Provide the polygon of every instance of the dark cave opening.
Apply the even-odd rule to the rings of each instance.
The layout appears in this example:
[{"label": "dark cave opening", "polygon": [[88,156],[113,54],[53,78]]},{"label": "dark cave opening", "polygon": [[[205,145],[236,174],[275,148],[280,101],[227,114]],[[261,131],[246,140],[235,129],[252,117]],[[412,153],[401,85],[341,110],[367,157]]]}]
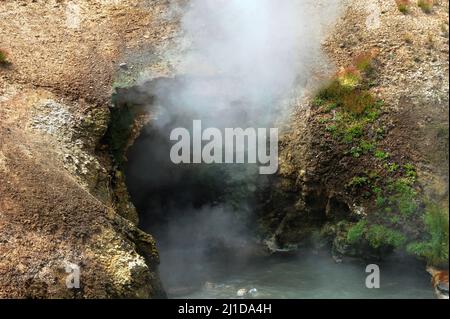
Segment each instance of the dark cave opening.
[{"label": "dark cave opening", "polygon": [[[205,125],[224,127],[234,125],[237,117],[244,126],[250,122],[248,114],[239,107],[235,108],[233,112],[240,113],[224,116],[220,108],[210,112],[198,112],[186,108],[168,95],[160,93],[168,86],[178,85],[164,79],[159,83],[147,84],[147,88],[137,87],[122,91],[116,99],[126,105],[143,105],[145,101],[151,101],[151,105],[146,107],[150,112],[154,112],[154,117],[141,131],[139,135],[127,152],[124,167],[127,188],[139,214],[140,228],[154,236],[161,256],[161,277],[169,291],[183,287],[197,287],[217,275],[215,264],[219,263],[222,269],[238,269],[244,266],[250,258],[260,253],[260,246],[250,225],[255,222],[253,211],[257,198],[258,190],[264,180],[257,173],[257,164],[174,164],[170,157],[170,150],[174,143],[169,137],[174,128],[182,127],[191,130],[193,120],[201,120]],[[217,92],[199,92],[195,99],[201,104],[209,104]],[[160,98],[150,97],[152,90],[158,90]]]}]

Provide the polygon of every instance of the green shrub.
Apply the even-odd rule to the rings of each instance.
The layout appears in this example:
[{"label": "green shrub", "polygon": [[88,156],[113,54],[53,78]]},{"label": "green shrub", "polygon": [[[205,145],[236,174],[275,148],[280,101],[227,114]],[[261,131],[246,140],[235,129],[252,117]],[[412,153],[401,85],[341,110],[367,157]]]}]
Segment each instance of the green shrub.
[{"label": "green shrub", "polygon": [[379,194],[376,198],[376,204],[378,208],[380,208],[384,206],[387,202],[388,201],[387,198],[384,197],[380,195]]},{"label": "green shrub", "polygon": [[425,259],[430,265],[438,266],[441,265],[448,265],[449,243],[449,221],[448,210],[445,210],[436,205],[429,205],[425,214],[424,219],[425,224],[428,235],[428,239],[422,242],[417,242],[410,244],[407,248],[408,252]]},{"label": "green shrub", "polygon": [[407,240],[405,235],[404,235],[398,231],[386,227],[381,225],[375,225],[369,226],[366,220],[364,220],[359,222],[350,228],[347,233],[347,241],[352,244],[356,243],[362,240],[366,240],[372,248],[378,249],[384,247],[390,247],[399,248],[403,246]]},{"label": "green shrub", "polygon": [[360,221],[349,229],[347,235],[347,241],[350,243],[355,243],[362,240],[364,238],[364,234],[366,230],[367,225],[367,221],[363,220],[361,221]]},{"label": "green shrub", "polygon": [[375,225],[370,227],[367,231],[366,237],[369,243],[372,247],[376,249],[380,248],[384,246],[390,246],[396,248],[402,247],[406,241],[406,237],[401,233],[395,230],[386,227],[381,225]]},{"label": "green shrub", "polygon": [[416,212],[418,207],[416,200],[417,193],[414,189],[411,184],[412,184],[410,180],[402,178],[398,180],[393,184],[394,190],[394,195],[391,196],[390,201],[396,203],[398,207],[401,214],[406,215],[410,215]]},{"label": "green shrub", "polygon": [[326,130],[331,133],[332,133],[336,132],[338,128],[337,129],[337,125],[333,124],[334,125],[330,125],[326,127]]},{"label": "green shrub", "polygon": [[326,112],[328,113],[336,109],[337,107],[338,109],[338,104],[334,102],[333,102],[331,103],[330,103],[326,106],[325,111]]}]

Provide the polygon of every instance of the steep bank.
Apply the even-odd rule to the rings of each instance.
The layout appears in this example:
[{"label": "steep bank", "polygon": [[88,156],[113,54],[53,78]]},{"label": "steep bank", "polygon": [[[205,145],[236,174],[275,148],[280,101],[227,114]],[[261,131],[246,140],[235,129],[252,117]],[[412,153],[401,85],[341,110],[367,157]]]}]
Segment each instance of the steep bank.
[{"label": "steep bank", "polygon": [[[280,173],[274,180],[274,190],[267,193],[271,200],[262,208],[261,229],[272,246],[280,248],[293,247],[307,243],[319,245],[330,242],[337,260],[347,256],[381,257],[394,250],[414,254],[432,263],[448,265],[448,1],[435,2],[431,12],[426,13],[412,1],[407,14],[400,12],[395,1],[348,1],[348,6],[332,34],[324,44],[324,48],[336,66],[336,75],[329,78],[328,83],[311,90],[309,102],[300,105],[281,142]],[[431,229],[434,221],[441,229]],[[432,241],[438,242],[432,249]]]},{"label": "steep bank", "polygon": [[[1,63],[0,73],[0,297],[67,298],[144,298],[165,296],[159,278],[157,268],[159,258],[153,238],[136,228],[137,215],[124,190],[110,158],[108,147],[101,144],[110,120],[109,105],[113,86],[119,74],[121,82],[129,82],[133,77],[133,65],[140,61],[140,51],[153,50],[166,42],[176,24],[165,16],[169,4],[165,1],[1,1],[0,49],[7,54],[8,63]],[[67,290],[65,269],[68,263],[80,267],[80,289]],[[152,65],[159,72],[164,73],[164,65],[157,62]]]}]

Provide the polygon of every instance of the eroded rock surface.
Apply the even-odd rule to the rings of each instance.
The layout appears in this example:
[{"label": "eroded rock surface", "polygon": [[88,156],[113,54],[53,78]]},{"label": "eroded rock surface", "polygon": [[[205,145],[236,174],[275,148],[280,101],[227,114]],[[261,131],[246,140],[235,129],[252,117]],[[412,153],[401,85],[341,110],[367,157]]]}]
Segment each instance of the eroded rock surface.
[{"label": "eroded rock surface", "polygon": [[[324,49],[336,67],[337,75],[354,71],[352,63],[362,55],[373,55],[373,71],[367,84],[368,92],[379,101],[379,108],[360,130],[357,121],[347,123],[347,136],[342,136],[338,130],[345,113],[335,105],[316,98],[319,87],[311,89],[309,101],[297,106],[296,115],[286,129],[280,145],[280,173],[273,181],[274,188],[263,196],[270,199],[262,210],[261,225],[273,249],[294,248],[306,243],[320,244],[324,237],[333,244],[334,254],[360,256],[383,255],[393,247],[379,247],[374,251],[359,237],[357,247],[348,243],[348,230],[358,221],[367,221],[367,227],[381,224],[383,232],[388,228],[399,232],[398,239],[404,244],[403,239],[415,241],[426,236],[420,211],[427,208],[419,206],[424,202],[435,202],[448,217],[448,58],[448,2],[444,1],[435,4],[431,13],[424,13],[413,1],[408,14],[400,13],[394,1],[368,1],[346,1],[347,7],[328,39],[323,43]],[[399,180],[403,183],[407,179],[414,180],[408,191],[412,194],[405,202],[418,200],[416,213],[403,212],[397,207],[390,208],[378,203],[396,196],[395,191],[406,193],[403,189],[384,190],[390,187],[395,188]],[[356,85],[355,90],[366,90]]]},{"label": "eroded rock surface", "polygon": [[[1,1],[0,48],[7,53],[9,63],[0,67],[0,298],[156,298],[165,296],[158,274],[159,257],[153,237],[137,229],[137,214],[125,190],[116,193],[117,186],[111,183],[116,173],[107,146],[100,142],[110,122],[109,104],[115,83],[118,79],[125,85],[134,78],[134,65],[166,42],[176,28],[176,23],[166,16],[170,4],[166,1]],[[68,289],[66,283],[69,274],[65,270],[69,264],[80,268],[80,289]],[[164,73],[166,68],[157,61],[152,63],[153,71]],[[124,62],[128,65],[127,69],[120,67]]]}]

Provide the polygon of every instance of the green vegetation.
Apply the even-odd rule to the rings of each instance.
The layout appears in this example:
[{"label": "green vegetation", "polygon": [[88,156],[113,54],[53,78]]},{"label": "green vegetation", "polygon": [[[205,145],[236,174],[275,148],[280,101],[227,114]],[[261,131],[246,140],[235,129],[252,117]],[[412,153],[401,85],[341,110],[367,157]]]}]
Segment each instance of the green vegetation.
[{"label": "green vegetation", "polygon": [[406,237],[401,232],[386,227],[381,225],[374,225],[369,227],[366,234],[366,238],[371,246],[371,247],[376,248],[380,248],[384,246],[390,246],[396,248],[398,248],[404,245],[406,241]]},{"label": "green vegetation", "polygon": [[386,168],[389,173],[394,173],[398,171],[400,167],[400,165],[396,163],[386,163],[384,167]]},{"label": "green vegetation", "polygon": [[[404,249],[434,264],[448,259],[448,214],[439,213],[429,209],[423,218],[424,210],[423,200],[419,195],[416,183],[418,175],[414,165],[400,160],[398,154],[391,154],[379,143],[386,137],[386,128],[380,119],[383,111],[384,101],[375,99],[370,90],[375,74],[374,53],[366,53],[355,58],[351,66],[341,71],[329,83],[319,90],[312,104],[319,109],[321,115],[319,122],[325,126],[328,133],[343,147],[347,147],[346,154],[356,159],[369,156],[361,163],[365,168],[368,159],[374,166],[363,172],[356,172],[346,185],[347,189],[357,193],[359,197],[369,198],[374,197],[374,210],[371,215],[357,223],[352,225],[347,222],[347,226],[343,232],[345,241],[349,244],[363,243],[380,252],[383,248],[399,248]],[[425,240],[417,242],[417,239],[426,231],[427,235]],[[399,1],[398,4],[409,5],[409,1]]]},{"label": "green vegetation", "polygon": [[385,152],[386,151],[377,150],[374,155],[375,157],[376,158],[381,160],[385,160],[389,158],[390,157],[389,153]]},{"label": "green vegetation", "polygon": [[374,57],[376,56],[377,52],[373,50],[372,51],[368,51],[358,55],[353,61],[353,64],[359,71],[364,73],[366,77],[370,77],[373,73],[375,71],[374,62]]},{"label": "green vegetation", "polygon": [[1,49],[0,50],[0,65],[5,65],[9,64],[8,60],[8,56],[7,52]]},{"label": "green vegetation", "polygon": [[347,238],[348,242],[352,243],[356,243],[362,240],[367,227],[367,221],[363,220],[361,220],[356,224],[349,229],[347,234]]},{"label": "green vegetation", "polygon": [[409,164],[405,164],[403,167],[405,174],[405,176],[411,180],[415,180],[417,179],[417,175],[416,168],[415,169],[414,165],[407,163]]},{"label": "green vegetation", "polygon": [[409,216],[415,213],[418,208],[416,197],[417,197],[417,193],[413,187],[414,182],[408,179],[402,178],[397,180],[389,179],[388,183],[382,187],[374,187],[372,191],[376,196],[375,202],[377,207],[385,211],[392,211],[405,216]]},{"label": "green vegetation", "polygon": [[361,140],[359,145],[354,147],[351,149],[351,153],[353,157],[358,158],[363,155],[373,152],[376,147],[376,145],[374,142],[370,142],[365,140]]},{"label": "green vegetation", "polygon": [[408,14],[410,10],[411,2],[410,0],[396,0],[396,3],[399,11],[404,14]]},{"label": "green vegetation", "polygon": [[368,177],[364,177],[358,176],[352,179],[348,185],[348,187],[358,187],[369,184],[370,182],[369,178]]},{"label": "green vegetation", "polygon": [[[349,182],[348,187],[369,187],[375,197],[376,208],[370,220],[364,220],[354,225],[348,230],[347,239],[350,243],[355,243],[362,240],[366,241],[371,248],[378,249],[384,247],[401,248],[405,248],[409,238],[414,238],[415,234],[411,233],[410,229],[417,229],[418,225],[417,221],[420,221],[420,210],[418,198],[418,194],[414,187],[416,180],[416,170],[414,166],[410,164],[401,165],[397,163],[386,163],[384,166],[384,171],[371,171],[367,172],[362,176],[356,176]],[[423,245],[417,245],[413,247],[423,247]]]},{"label": "green vegetation", "polygon": [[376,150],[374,154],[374,157],[381,160],[385,160],[389,158],[389,153],[386,152],[381,150]]},{"label": "green vegetation", "polygon": [[439,266],[440,265],[448,265],[449,243],[449,223],[448,210],[441,209],[439,206],[433,204],[428,206],[424,219],[425,226],[429,237],[424,241],[411,243],[407,248],[408,252],[419,257],[423,258],[431,265]]},{"label": "green vegetation", "polygon": [[398,231],[387,227],[382,225],[369,225],[367,221],[363,220],[353,226],[348,230],[347,237],[348,242],[352,244],[360,242],[363,240],[366,240],[372,248],[378,249],[384,247],[388,247],[399,248],[403,246],[407,240],[405,235]]},{"label": "green vegetation", "polygon": [[418,5],[422,10],[424,12],[428,14],[432,12],[434,4],[434,1],[432,0],[418,0]]},{"label": "green vegetation", "polygon": [[392,206],[397,206],[400,214],[408,216],[413,214],[417,211],[418,205],[416,202],[417,193],[414,189],[410,180],[402,178],[387,186],[389,191],[390,190],[392,194],[389,198],[389,201]]},{"label": "green vegetation", "polygon": [[[326,85],[319,90],[312,104],[320,109],[325,114],[333,111],[333,117],[322,118],[318,121],[323,124],[327,124],[326,129],[335,140],[352,146],[347,153],[356,158],[373,152],[376,148],[376,140],[380,140],[385,131],[379,133],[376,130],[375,123],[379,118],[381,114],[380,110],[384,102],[375,98],[369,90],[368,80],[374,73],[375,59],[376,51],[369,51],[359,55],[352,61],[352,65],[342,70]],[[371,127],[377,132],[375,136],[372,134],[368,137]]]},{"label": "green vegetation", "polygon": [[361,88],[356,88],[356,85],[360,82],[353,82],[353,80],[344,79],[349,76],[341,76],[341,80],[334,80],[328,85],[320,90],[316,98],[313,102],[315,106],[326,106],[326,110],[329,112],[335,109],[340,108],[357,115],[361,115],[369,111],[372,111],[376,105],[376,102],[372,95],[366,90]]},{"label": "green vegetation", "polygon": [[359,85],[362,79],[362,77],[361,73],[356,67],[352,66],[351,66],[339,72],[337,79],[338,82],[341,87],[347,89],[352,89]]},{"label": "green vegetation", "polygon": [[351,143],[356,139],[360,138],[363,134],[364,127],[362,123],[355,123],[346,128],[344,131],[343,137],[343,141],[346,143]]}]

